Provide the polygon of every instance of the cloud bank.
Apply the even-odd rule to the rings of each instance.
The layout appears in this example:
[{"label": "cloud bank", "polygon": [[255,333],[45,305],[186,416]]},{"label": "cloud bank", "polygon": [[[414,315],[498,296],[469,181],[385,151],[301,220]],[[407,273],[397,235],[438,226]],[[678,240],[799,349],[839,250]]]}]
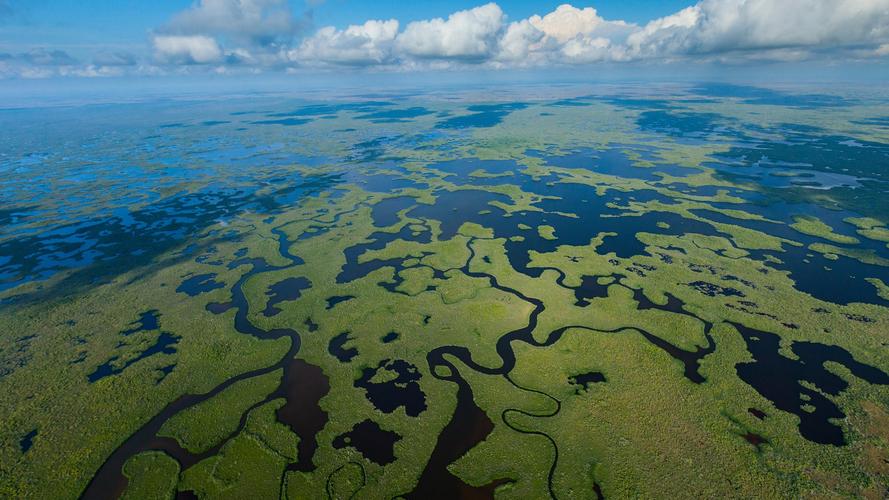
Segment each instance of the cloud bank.
[{"label": "cloud bank", "polygon": [[[467,67],[504,68],[589,65],[605,62],[702,62],[789,61],[813,59],[857,60],[889,57],[889,0],[703,0],[682,10],[643,25],[603,18],[595,8],[563,4],[551,12],[512,21],[497,3],[489,3],[438,18],[401,24],[398,19],[375,19],[342,28],[331,26],[309,29],[309,16],[296,17],[286,0],[200,0],[153,31],[150,37],[150,63],[138,63],[123,57],[104,57],[110,61],[129,61],[142,71],[193,71],[197,68],[300,71],[305,68],[365,68],[397,71]],[[66,68],[72,73],[76,63],[48,50],[45,54],[0,56],[0,76],[28,66],[33,69]],[[91,67],[106,68],[97,56]],[[123,63],[106,67],[121,68]]]}]

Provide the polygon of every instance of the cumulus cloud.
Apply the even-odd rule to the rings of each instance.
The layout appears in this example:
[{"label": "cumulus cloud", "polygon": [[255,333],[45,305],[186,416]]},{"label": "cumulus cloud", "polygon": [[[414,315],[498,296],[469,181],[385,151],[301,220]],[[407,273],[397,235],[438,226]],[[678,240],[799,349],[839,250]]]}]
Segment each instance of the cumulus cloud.
[{"label": "cumulus cloud", "polygon": [[498,45],[499,37],[504,25],[505,15],[499,6],[493,2],[475,8],[456,12],[450,15],[447,20],[440,18],[409,23],[397,40],[398,48],[406,55],[419,58],[481,60],[494,56],[494,50]]},{"label": "cumulus cloud", "polygon": [[538,63],[545,59],[548,51],[546,47],[546,34],[535,26],[528,20],[524,20],[510,23],[500,41],[496,59],[500,61],[521,64],[531,64]]},{"label": "cumulus cloud", "polygon": [[889,0],[784,0],[777,2],[770,0],[704,0],[671,16],[653,21],[640,31],[631,35],[628,41],[630,50],[637,57],[665,55],[695,56],[747,51],[768,51],[841,49],[848,46],[877,43],[889,37]]},{"label": "cumulus cloud", "polygon": [[620,60],[626,58],[626,51],[621,47],[629,35],[639,30],[637,25],[621,21],[610,21],[603,19],[593,7],[580,9],[568,4],[563,4],[544,16],[534,15],[527,19],[511,23],[501,40],[500,49],[497,59],[501,61],[510,61],[523,65],[535,65],[553,63],[585,63],[607,60]]},{"label": "cumulus cloud", "polygon": [[202,35],[155,35],[152,40],[156,56],[162,63],[183,64],[204,64],[221,62],[224,53],[214,38]]},{"label": "cumulus cloud", "polygon": [[289,48],[295,34],[303,23],[295,18],[287,0],[198,0],[193,6],[175,15],[167,24],[157,29],[151,38],[156,60],[164,64],[219,64],[260,67],[277,65],[282,61],[281,54]]},{"label": "cumulus cloud", "polygon": [[288,52],[289,60],[310,63],[318,62],[335,64],[356,65],[387,64],[393,61],[393,49],[399,26],[399,21],[392,19],[387,21],[377,20],[370,20],[361,25],[352,25],[343,30],[338,30],[333,27],[326,27],[319,30],[312,36],[304,40],[297,49]]},{"label": "cumulus cloud", "polygon": [[623,39],[637,27],[623,21],[608,21],[598,15],[597,10],[591,7],[579,9],[569,4],[564,4],[559,6],[552,12],[542,17],[538,15],[531,16],[528,21],[533,26],[548,36],[560,43],[564,43],[581,38],[610,38]]}]

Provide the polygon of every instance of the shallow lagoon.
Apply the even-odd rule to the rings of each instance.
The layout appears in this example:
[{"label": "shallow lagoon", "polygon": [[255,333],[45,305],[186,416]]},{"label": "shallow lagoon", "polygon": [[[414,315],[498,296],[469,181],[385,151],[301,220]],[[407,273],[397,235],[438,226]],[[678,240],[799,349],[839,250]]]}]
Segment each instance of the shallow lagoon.
[{"label": "shallow lagoon", "polygon": [[210,497],[266,489],[292,497],[492,497],[583,497],[663,494],[664,476],[687,491],[727,495],[856,494],[886,487],[886,473],[872,457],[889,457],[884,423],[889,416],[889,208],[886,203],[886,96],[859,91],[854,99],[819,89],[795,92],[701,84],[651,98],[644,88],[522,88],[501,102],[476,102],[465,94],[388,96],[384,101],[340,94],[310,101],[279,96],[1,111],[0,122],[20,124],[0,144],[0,309],[0,392],[4,393],[0,490],[14,496],[117,497],[137,482]]}]

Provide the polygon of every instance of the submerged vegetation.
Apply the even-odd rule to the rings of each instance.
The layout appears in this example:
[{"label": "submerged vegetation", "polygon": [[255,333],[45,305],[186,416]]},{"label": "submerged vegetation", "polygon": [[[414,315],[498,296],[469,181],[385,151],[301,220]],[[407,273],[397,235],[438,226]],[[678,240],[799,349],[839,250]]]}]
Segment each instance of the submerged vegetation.
[{"label": "submerged vegetation", "polygon": [[887,96],[860,94],[794,104],[791,94],[742,87],[706,86],[663,89],[654,100],[641,88],[529,89],[505,92],[501,102],[477,102],[469,96],[330,96],[316,102],[260,97],[217,102],[151,103],[43,110],[6,110],[0,171],[0,455],[0,497],[173,498],[179,491],[203,498],[454,498],[464,496],[508,498],[881,496],[889,489],[889,228],[889,134],[867,122],[889,113]]}]

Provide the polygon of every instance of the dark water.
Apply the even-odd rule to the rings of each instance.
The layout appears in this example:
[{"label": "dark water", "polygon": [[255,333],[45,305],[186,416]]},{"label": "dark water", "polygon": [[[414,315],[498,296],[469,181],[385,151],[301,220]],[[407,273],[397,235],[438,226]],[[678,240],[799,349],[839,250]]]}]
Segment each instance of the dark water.
[{"label": "dark water", "polygon": [[320,367],[308,363],[299,359],[294,359],[280,386],[279,395],[286,397],[286,403],[276,413],[278,421],[286,425],[299,437],[298,450],[298,460],[288,466],[288,470],[294,470],[308,472],[316,468],[313,458],[318,446],[317,435],[327,423],[329,416],[319,405],[320,400],[330,391],[330,384]]},{"label": "dark water", "polygon": [[569,377],[568,381],[571,385],[578,386],[575,390],[575,394],[580,394],[585,391],[589,390],[592,384],[606,382],[607,380],[603,373],[594,371],[575,375]]},{"label": "dark water", "polygon": [[19,442],[20,451],[24,454],[24,453],[28,452],[33,445],[33,441],[38,433],[38,429],[34,429],[21,438]]},{"label": "dark water", "polygon": [[132,327],[121,332],[121,335],[128,336],[143,331],[159,330],[160,324],[159,319],[161,314],[156,310],[150,310],[143,313],[141,313],[139,319],[131,323]]},{"label": "dark water", "polygon": [[379,465],[386,465],[395,461],[394,444],[403,437],[394,432],[384,430],[375,422],[371,420],[365,420],[354,425],[352,430],[336,437],[332,443],[334,448],[340,449],[348,446],[356,449],[367,459]]},{"label": "dark water", "polygon": [[749,407],[748,412],[755,417],[760,420],[764,420],[768,415],[763,411],[756,408],[750,408]]},{"label": "dark water", "polygon": [[154,355],[161,354],[166,354],[171,355],[177,353],[176,343],[177,345],[182,338],[167,332],[161,332],[154,344],[151,345],[134,357],[130,357],[124,361],[119,361],[120,357],[116,355],[112,357],[106,362],[100,365],[91,373],[87,377],[90,383],[96,382],[106,377],[119,374],[129,367],[136,363]]},{"label": "dark water", "polygon": [[387,198],[373,205],[371,210],[371,215],[374,225],[383,228],[391,226],[395,224],[399,221],[398,212],[406,209],[416,204],[416,199],[408,196],[402,196]]},{"label": "dark water", "polygon": [[[872,276],[889,283],[889,267],[863,263],[850,257],[840,256],[835,260],[826,258],[822,254],[809,251],[805,246],[822,240],[801,234],[784,225],[763,221],[736,219],[711,210],[693,210],[697,215],[721,223],[737,225],[801,242],[799,246],[784,244],[781,252],[765,251],[750,251],[751,255],[767,267],[775,269],[789,271],[795,288],[825,301],[841,304],[856,302],[883,304],[889,303],[878,295],[876,289],[864,279]],[[874,242],[863,242],[863,249],[876,251]],[[764,260],[765,254],[778,258],[779,262]],[[885,250],[880,250],[880,254],[885,254]]]},{"label": "dark water", "polygon": [[597,173],[625,178],[639,179],[649,181],[657,181],[662,178],[656,174],[661,173],[677,177],[682,177],[697,173],[697,169],[668,164],[661,162],[652,167],[638,167],[627,153],[632,151],[639,155],[642,160],[655,160],[651,155],[651,151],[641,146],[616,145],[608,149],[600,150],[589,148],[581,148],[568,152],[562,152],[558,154],[549,154],[538,151],[530,151],[526,152],[529,156],[542,158],[549,165],[562,168],[590,170]]},{"label": "dark water", "polygon": [[608,288],[613,283],[601,284],[599,282],[600,276],[582,276],[581,285],[574,289],[575,296],[577,300],[575,305],[582,307],[586,307],[590,305],[590,299],[599,298],[604,298],[608,297]]},{"label": "dark water", "polygon": [[[536,204],[544,212],[521,212],[507,217],[502,209],[490,204],[494,201],[507,202],[508,198],[502,195],[476,190],[446,191],[438,192],[434,205],[419,205],[408,212],[409,217],[434,219],[442,222],[440,239],[452,238],[463,222],[473,222],[493,229],[496,237],[509,238],[522,235],[523,241],[508,240],[505,244],[510,262],[516,270],[537,278],[542,270],[529,268],[529,250],[544,253],[553,252],[561,245],[587,245],[598,232],[614,232],[618,236],[606,237],[598,252],[603,254],[612,253],[625,258],[646,253],[644,246],[635,236],[640,232],[677,235],[692,233],[729,236],[718,232],[709,224],[685,218],[671,212],[652,212],[632,217],[602,217],[602,215],[615,215],[619,212],[606,206],[613,198],[597,196],[594,188],[579,184],[559,184],[545,191],[547,195],[561,197],[555,200],[545,200]],[[534,229],[545,224],[554,227],[556,239],[546,239],[533,230],[521,230],[518,224],[524,224]],[[347,259],[351,262],[351,256],[347,254]]]},{"label": "dark water", "polygon": [[427,243],[431,241],[431,235],[429,231],[425,231],[416,236],[413,230],[405,225],[399,232],[395,233],[376,232],[369,236],[370,242],[356,245],[345,249],[346,264],[342,268],[336,279],[337,283],[347,283],[368,275],[372,272],[385,267],[394,267],[400,270],[403,258],[396,258],[384,260],[372,260],[359,263],[358,260],[361,255],[370,250],[380,250],[390,243],[397,240],[416,241]]},{"label": "dark water", "polygon": [[[472,158],[459,159],[429,164],[427,167],[447,173],[445,178],[449,181],[458,184],[489,185],[498,185],[511,182],[509,178],[516,172],[524,168],[513,160],[483,160]],[[471,176],[476,170],[488,175],[495,175],[495,177]]]},{"label": "dark water", "polygon": [[225,287],[225,283],[218,282],[214,279],[218,276],[214,273],[208,273],[190,277],[186,279],[177,287],[176,291],[192,297],[218,289]]},{"label": "dark water", "polygon": [[738,376],[771,402],[779,410],[795,414],[800,418],[799,431],[802,436],[812,442],[837,446],[845,445],[846,441],[841,427],[831,421],[844,419],[846,415],[830,397],[839,395],[848,388],[849,383],[828,369],[824,364],[830,362],[843,365],[855,376],[872,384],[889,385],[889,375],[877,368],[856,361],[849,352],[839,346],[797,341],[791,343],[790,350],[798,359],[786,358],[780,351],[780,339],[778,335],[749,328],[739,324],[733,324],[745,340],[748,349],[754,358],[753,362],[741,363],[736,366]]},{"label": "dark water", "polygon": [[270,297],[263,312],[266,317],[271,317],[276,315],[282,311],[277,305],[288,301],[294,301],[298,299],[302,296],[302,292],[308,289],[312,286],[311,282],[306,278],[302,277],[291,277],[271,285],[265,294]]},{"label": "dark water", "polygon": [[331,310],[337,305],[355,298],[354,296],[348,295],[343,296],[333,296],[326,299],[327,304],[326,309]]},{"label": "dark water", "polygon": [[493,430],[493,423],[483,411],[475,404],[469,385],[458,375],[453,365],[448,365],[452,370],[452,380],[458,383],[457,406],[451,419],[439,435],[435,448],[415,488],[403,496],[408,499],[451,499],[455,498],[476,499],[493,499],[495,489],[500,485],[508,483],[510,479],[502,479],[480,487],[469,486],[449,471],[448,466],[486,438]]},{"label": "dark water", "polygon": [[[426,396],[418,383],[422,376],[417,367],[403,360],[388,360],[383,360],[374,368],[364,368],[361,375],[354,383],[355,387],[365,389],[367,398],[376,408],[385,413],[391,413],[402,406],[408,416],[417,417],[427,409]],[[396,375],[383,382],[374,382],[373,378],[381,370],[386,370]]]},{"label": "dark water", "polygon": [[343,332],[331,339],[328,346],[328,352],[341,362],[345,363],[349,362],[359,354],[357,348],[353,347],[344,347],[352,339],[349,335],[350,332]]}]

